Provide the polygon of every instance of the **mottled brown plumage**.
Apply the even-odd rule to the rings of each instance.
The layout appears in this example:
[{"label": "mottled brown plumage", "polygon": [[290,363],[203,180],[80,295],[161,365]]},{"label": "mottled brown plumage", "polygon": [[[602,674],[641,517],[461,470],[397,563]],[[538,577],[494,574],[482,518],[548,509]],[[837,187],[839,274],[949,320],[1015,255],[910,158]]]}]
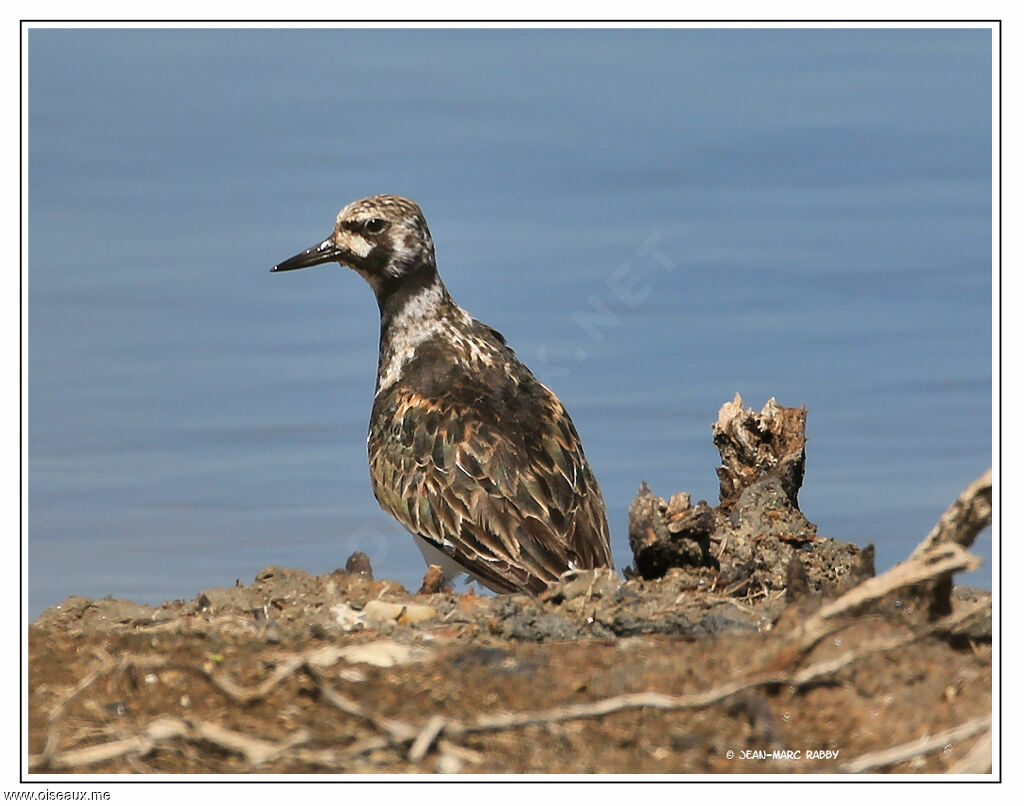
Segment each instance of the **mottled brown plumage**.
[{"label": "mottled brown plumage", "polygon": [[340,212],[331,237],[272,269],[282,271],[333,261],[351,266],[369,282],[377,297],[382,319],[377,385],[368,438],[371,483],[379,504],[414,533],[428,562],[441,562],[449,578],[465,571],[497,592],[539,591],[569,568],[613,567],[604,502],[572,422],[559,400],[519,361],[498,332],[472,318],[452,300],[437,273],[432,239],[419,206],[399,196],[377,196],[351,203]]}]

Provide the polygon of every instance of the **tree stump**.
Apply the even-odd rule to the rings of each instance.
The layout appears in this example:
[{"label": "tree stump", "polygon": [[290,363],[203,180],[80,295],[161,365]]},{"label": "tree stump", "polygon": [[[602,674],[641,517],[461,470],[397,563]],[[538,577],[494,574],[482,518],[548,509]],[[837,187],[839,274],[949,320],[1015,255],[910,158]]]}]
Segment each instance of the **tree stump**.
[{"label": "tree stump", "polygon": [[722,458],[722,464],[716,471],[720,481],[720,508],[726,512],[732,509],[743,491],[759,479],[770,474],[778,477],[791,506],[798,509],[798,493],[804,477],[807,409],[782,407],[772,397],[758,413],[751,409],[744,410],[741,397],[737,394],[734,399],[721,407],[717,420],[713,425],[713,441]]},{"label": "tree stump", "polygon": [[647,579],[661,578],[670,569],[678,569],[695,587],[736,596],[761,595],[791,587],[813,591],[836,590],[871,571],[856,545],[818,536],[817,529],[798,508],[798,494],[804,475],[807,408],[788,408],[770,399],[760,412],[744,408],[739,395],[723,406],[711,430],[723,462],[717,470],[721,502],[713,509],[704,502],[691,506],[688,493],[677,493],[668,502],[656,496],[644,482],[629,510],[629,539],[636,566],[626,572]]}]

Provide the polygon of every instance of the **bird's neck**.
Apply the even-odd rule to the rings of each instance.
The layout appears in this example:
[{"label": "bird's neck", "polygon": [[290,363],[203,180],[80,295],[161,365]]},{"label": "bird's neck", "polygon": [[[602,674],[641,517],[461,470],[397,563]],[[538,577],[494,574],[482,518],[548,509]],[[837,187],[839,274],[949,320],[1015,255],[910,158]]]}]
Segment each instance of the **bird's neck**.
[{"label": "bird's neck", "polygon": [[397,329],[405,329],[418,324],[443,317],[447,313],[457,308],[440,278],[434,265],[425,262],[411,273],[402,277],[401,282],[390,288],[382,288],[377,296],[380,312],[382,336],[389,331]]},{"label": "bird's neck", "polygon": [[378,394],[398,380],[402,368],[412,357],[419,346],[430,339],[445,338],[450,332],[454,322],[464,323],[472,320],[452,299],[433,266],[424,266],[421,271],[406,276],[403,283],[384,298],[378,294],[381,316],[380,346],[377,387]]}]

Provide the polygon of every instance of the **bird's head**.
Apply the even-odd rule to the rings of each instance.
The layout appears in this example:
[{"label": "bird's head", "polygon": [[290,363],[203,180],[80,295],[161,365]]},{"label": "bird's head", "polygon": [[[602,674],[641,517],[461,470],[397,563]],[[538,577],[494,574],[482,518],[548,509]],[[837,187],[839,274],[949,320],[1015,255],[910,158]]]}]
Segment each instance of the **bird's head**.
[{"label": "bird's head", "polygon": [[329,237],[300,253],[274,266],[272,272],[288,271],[335,261],[353,268],[368,281],[380,301],[410,277],[425,272],[436,273],[436,266],[433,242],[422,211],[416,203],[403,197],[391,195],[377,195],[350,203],[338,214],[333,232]]}]

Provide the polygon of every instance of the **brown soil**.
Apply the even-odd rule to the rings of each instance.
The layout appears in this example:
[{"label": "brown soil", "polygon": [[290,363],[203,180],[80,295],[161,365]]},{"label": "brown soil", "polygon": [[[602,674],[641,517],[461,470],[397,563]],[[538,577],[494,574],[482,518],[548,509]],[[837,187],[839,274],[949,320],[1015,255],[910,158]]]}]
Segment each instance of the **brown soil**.
[{"label": "brown soil", "polygon": [[[29,629],[29,734],[30,772],[146,773],[787,773],[984,771],[989,763],[984,720],[991,712],[991,620],[987,592],[957,588],[953,615],[982,605],[979,616],[937,631],[910,594],[887,596],[808,647],[800,645],[799,628],[835,591],[817,591],[813,579],[802,596],[764,584],[738,598],[715,591],[715,580],[671,571],[661,580],[623,580],[603,572],[570,574],[543,596],[411,595],[396,583],[351,570],[320,576],[268,567],[251,585],[206,591],[194,600],[150,607],[122,601],[70,598],[46,611]],[[940,734],[938,747],[911,749],[886,762],[867,755]]]}]

